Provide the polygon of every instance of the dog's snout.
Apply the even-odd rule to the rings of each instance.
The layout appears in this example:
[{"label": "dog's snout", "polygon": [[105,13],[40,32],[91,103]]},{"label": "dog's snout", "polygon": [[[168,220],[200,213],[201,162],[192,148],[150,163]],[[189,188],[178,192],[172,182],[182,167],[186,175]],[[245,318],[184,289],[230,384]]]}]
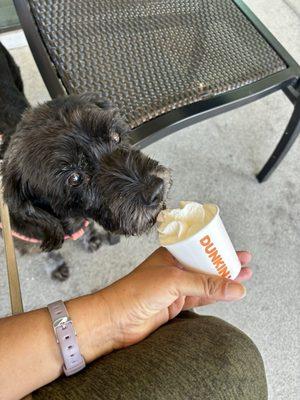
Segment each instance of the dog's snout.
[{"label": "dog's snout", "polygon": [[164,184],[163,180],[160,178],[156,177],[152,177],[151,181],[145,186],[145,188],[142,193],[142,197],[144,204],[145,205],[150,206],[154,206],[158,204],[162,199]]}]

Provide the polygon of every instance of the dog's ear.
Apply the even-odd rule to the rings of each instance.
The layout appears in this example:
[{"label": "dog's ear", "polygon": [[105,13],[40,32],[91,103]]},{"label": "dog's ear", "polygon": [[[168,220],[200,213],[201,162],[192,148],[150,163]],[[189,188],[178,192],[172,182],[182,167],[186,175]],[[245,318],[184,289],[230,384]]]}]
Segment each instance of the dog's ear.
[{"label": "dog's ear", "polygon": [[[118,109],[112,105],[112,104],[109,100],[105,99],[98,93],[93,92],[91,93],[85,93],[80,95],[76,95],[80,102],[82,102],[85,104],[92,104],[97,106],[105,113],[102,113],[101,118],[102,125],[108,129],[105,129],[111,137],[117,133],[124,139],[127,137],[130,130],[129,126],[121,115]],[[86,121],[87,126],[93,127],[93,119],[92,115],[89,115],[89,121]]]},{"label": "dog's ear", "polygon": [[78,98],[82,101],[86,103],[91,103],[96,105],[100,108],[104,110],[113,110],[114,108],[112,103],[108,100],[102,97],[99,93],[93,92],[88,92],[90,93],[86,93],[78,95]]},{"label": "dog's ear", "polygon": [[42,231],[44,236],[42,241],[41,248],[44,251],[49,251],[57,249],[61,247],[64,241],[64,232],[59,220],[48,212],[38,207],[34,206],[28,196],[28,188],[24,187],[21,181],[21,178],[16,174],[11,173],[12,171],[7,172],[4,165],[2,169],[3,173],[3,181],[4,199],[8,206],[11,215],[14,221],[16,221],[17,225],[22,226],[30,232],[34,232],[34,228],[38,227]]}]

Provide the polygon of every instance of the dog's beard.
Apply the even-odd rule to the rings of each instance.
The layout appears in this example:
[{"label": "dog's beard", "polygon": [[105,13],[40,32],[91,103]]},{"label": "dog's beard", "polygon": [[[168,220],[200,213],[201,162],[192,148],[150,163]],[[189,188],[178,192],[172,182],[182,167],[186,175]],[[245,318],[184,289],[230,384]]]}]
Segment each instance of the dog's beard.
[{"label": "dog's beard", "polygon": [[154,207],[146,207],[141,204],[137,204],[137,202],[127,199],[123,202],[119,195],[113,199],[108,206],[112,224],[112,230],[114,233],[128,235],[140,235],[150,230],[156,222],[157,217],[160,211],[166,207],[166,193],[164,197],[158,205]]},{"label": "dog's beard", "polygon": [[[103,163],[100,176],[101,184],[98,186],[102,188],[101,196],[102,202],[101,210],[95,217],[96,221],[100,223],[104,228],[118,234],[129,235],[140,235],[150,230],[155,223],[158,213],[166,207],[167,195],[171,184],[170,171],[153,160],[139,152],[129,150],[129,155],[126,160],[122,160],[118,163],[117,156],[112,160]],[[154,178],[163,183],[162,189],[159,195],[159,200],[152,205],[146,205],[142,200],[141,193],[147,185]]]}]

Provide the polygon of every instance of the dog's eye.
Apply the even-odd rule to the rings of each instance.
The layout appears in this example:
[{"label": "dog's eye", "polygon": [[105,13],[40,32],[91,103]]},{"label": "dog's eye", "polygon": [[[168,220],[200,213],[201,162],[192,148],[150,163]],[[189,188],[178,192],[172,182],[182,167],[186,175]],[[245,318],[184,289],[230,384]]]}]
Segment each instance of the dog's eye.
[{"label": "dog's eye", "polygon": [[68,185],[75,187],[78,186],[83,182],[83,178],[81,174],[77,172],[74,172],[68,177],[67,181]]},{"label": "dog's eye", "polygon": [[116,143],[119,143],[120,141],[120,136],[117,132],[113,132],[111,135],[112,140]]}]

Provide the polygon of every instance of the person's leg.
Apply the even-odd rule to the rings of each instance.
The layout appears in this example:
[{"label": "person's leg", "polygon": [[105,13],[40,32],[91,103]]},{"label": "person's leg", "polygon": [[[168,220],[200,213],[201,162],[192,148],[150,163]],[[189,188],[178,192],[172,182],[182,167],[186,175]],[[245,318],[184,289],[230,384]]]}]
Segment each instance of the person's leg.
[{"label": "person's leg", "polygon": [[177,400],[195,399],[208,400],[267,400],[267,388],[264,367],[260,354],[253,343],[244,333],[227,323],[214,317],[200,316],[187,311],[169,323],[163,326],[143,341],[131,347],[117,351],[98,360],[93,363],[80,373],[72,377],[62,378],[34,393],[33,399],[70,400],[88,399],[93,400],[113,400],[117,399],[128,400],[142,399]]}]

